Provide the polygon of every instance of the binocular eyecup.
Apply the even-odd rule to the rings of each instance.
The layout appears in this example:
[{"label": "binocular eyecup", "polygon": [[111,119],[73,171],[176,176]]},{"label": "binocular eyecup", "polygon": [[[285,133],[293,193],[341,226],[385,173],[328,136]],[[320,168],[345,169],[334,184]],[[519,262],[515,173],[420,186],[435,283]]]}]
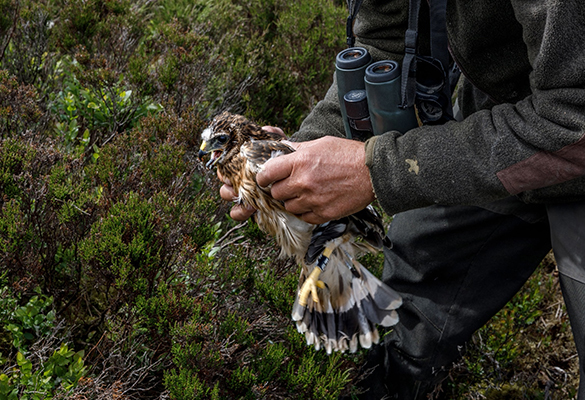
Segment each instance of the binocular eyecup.
[{"label": "binocular eyecup", "polygon": [[372,63],[372,58],[364,47],[354,47],[341,51],[336,58],[336,76],[340,106],[343,118],[346,135],[350,139],[365,140],[374,135],[378,135],[391,130],[397,130],[404,132],[418,125],[413,107],[406,109],[400,108],[400,80],[401,72],[398,64],[391,60],[385,60]]},{"label": "binocular eyecup", "polygon": [[336,77],[339,100],[346,136],[353,139],[365,140],[374,135],[379,135],[392,130],[396,130],[402,133],[419,126],[419,118],[422,123],[437,123],[444,119],[445,102],[450,100],[445,95],[446,74],[439,61],[430,57],[417,57],[416,107],[401,107],[401,69],[398,63],[392,60],[385,60],[372,63],[372,58],[364,47],[353,47],[341,51],[336,58]]},{"label": "binocular eyecup", "polygon": [[438,122],[446,117],[444,112],[446,104],[450,99],[445,96],[444,92],[447,75],[440,62],[435,58],[423,56],[417,56],[417,69],[416,92],[415,103],[417,107],[418,114],[423,124],[429,123],[430,124]]}]

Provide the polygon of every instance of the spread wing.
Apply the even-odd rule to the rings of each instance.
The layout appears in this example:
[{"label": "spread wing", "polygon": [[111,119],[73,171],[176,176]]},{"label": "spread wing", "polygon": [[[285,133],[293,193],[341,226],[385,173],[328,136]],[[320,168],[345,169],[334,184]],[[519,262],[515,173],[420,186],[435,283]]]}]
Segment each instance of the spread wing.
[{"label": "spread wing", "polygon": [[[380,217],[371,205],[363,210],[347,217],[320,225],[313,230],[311,240],[306,252],[299,284],[300,290],[294,303],[292,316],[297,325],[297,329],[306,336],[307,344],[313,345],[318,349],[324,347],[327,352],[348,350],[355,352],[359,344],[366,349],[379,342],[379,336],[375,325],[390,326],[395,325],[398,321],[397,309],[402,303],[400,296],[368,271],[357,259],[360,254],[375,252],[384,246],[391,246],[385,235]],[[312,273],[324,264],[319,278],[323,283],[322,288],[316,290],[316,298],[309,298],[305,301],[300,300],[303,286],[310,283]],[[324,254],[330,254],[326,259]]]}]

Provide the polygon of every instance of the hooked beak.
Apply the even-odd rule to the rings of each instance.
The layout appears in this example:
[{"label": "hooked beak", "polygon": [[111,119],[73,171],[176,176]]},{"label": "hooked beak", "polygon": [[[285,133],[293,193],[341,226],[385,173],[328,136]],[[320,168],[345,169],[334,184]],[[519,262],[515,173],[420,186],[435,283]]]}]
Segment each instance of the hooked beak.
[{"label": "hooked beak", "polygon": [[219,160],[222,153],[222,149],[212,149],[206,150],[208,146],[208,142],[207,141],[203,141],[201,145],[200,149],[198,153],[198,158],[202,161],[205,156],[211,152],[213,154],[212,155],[209,161],[205,164],[206,168],[210,168],[214,166]]},{"label": "hooked beak", "polygon": [[202,144],[202,148],[199,150],[198,155],[199,160],[203,161],[203,158],[209,153],[207,152],[203,149],[203,145]]}]

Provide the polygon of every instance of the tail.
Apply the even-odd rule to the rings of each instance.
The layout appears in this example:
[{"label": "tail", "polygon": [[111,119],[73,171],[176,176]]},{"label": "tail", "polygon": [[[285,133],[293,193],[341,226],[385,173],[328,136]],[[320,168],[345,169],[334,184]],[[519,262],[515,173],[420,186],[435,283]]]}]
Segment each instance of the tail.
[{"label": "tail", "polygon": [[[333,351],[357,351],[359,345],[364,348],[369,348],[380,340],[376,324],[387,327],[394,325],[399,321],[396,310],[402,303],[401,297],[372,274],[352,256],[351,246],[347,241],[334,250],[320,279],[325,283],[325,288],[318,290],[318,304],[310,297],[306,307],[300,306],[298,295],[293,306],[292,318],[296,323],[298,331],[305,334],[308,345],[314,345],[318,351],[322,346],[329,355]],[[300,288],[313,267],[303,266],[299,286]]]}]

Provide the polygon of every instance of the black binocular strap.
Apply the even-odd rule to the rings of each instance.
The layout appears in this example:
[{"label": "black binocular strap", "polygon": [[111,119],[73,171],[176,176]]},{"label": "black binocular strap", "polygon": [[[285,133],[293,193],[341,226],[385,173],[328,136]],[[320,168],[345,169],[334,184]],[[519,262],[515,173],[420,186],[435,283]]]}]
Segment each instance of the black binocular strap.
[{"label": "black binocular strap", "polygon": [[441,62],[445,75],[445,84],[442,90],[446,99],[449,99],[443,107],[443,111],[449,119],[453,119],[453,114],[451,100],[451,86],[449,80],[450,62],[450,58],[446,25],[446,16],[447,0],[430,0],[429,4],[430,10],[430,22],[431,56]]},{"label": "black binocular strap", "polygon": [[346,24],[346,30],[347,42],[348,48],[354,47],[355,43],[355,37],[353,33],[353,24],[356,16],[363,0],[347,0],[347,2],[349,13]]},{"label": "black binocular strap", "polygon": [[409,0],[409,12],[408,27],[405,36],[405,53],[402,65],[401,88],[401,107],[405,108],[414,106],[416,91],[416,50],[418,39],[418,23],[421,1],[422,0]]},{"label": "black binocular strap", "polygon": [[[405,36],[405,54],[402,66],[401,89],[401,107],[406,108],[414,105],[416,94],[416,55],[418,36],[418,22],[421,4],[421,0],[409,0],[409,13],[408,26]],[[431,52],[431,56],[440,61],[446,74],[449,72],[449,56],[446,26],[446,12],[447,0],[428,0],[430,10]],[[443,90],[447,98],[451,98],[450,88],[450,84],[445,84]],[[450,117],[452,117],[452,109],[449,101],[447,108],[444,112]]]}]

